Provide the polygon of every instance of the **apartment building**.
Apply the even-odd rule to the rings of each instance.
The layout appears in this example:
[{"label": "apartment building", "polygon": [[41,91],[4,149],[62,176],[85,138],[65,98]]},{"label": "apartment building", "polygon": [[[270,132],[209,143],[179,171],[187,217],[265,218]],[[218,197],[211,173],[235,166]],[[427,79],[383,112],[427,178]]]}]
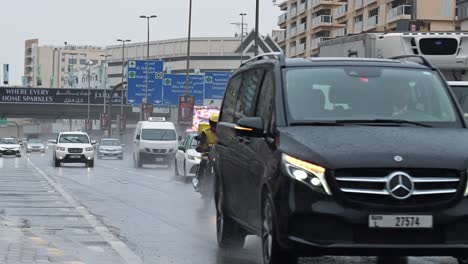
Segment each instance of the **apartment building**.
[{"label": "apartment building", "polygon": [[[76,46],[72,45],[56,46],[39,45],[39,39],[30,39],[25,41],[25,61],[23,81],[23,85],[27,87],[41,87],[62,88],[71,86],[77,88],[86,73],[87,62],[91,61],[93,65],[103,65],[105,61],[105,56],[106,52],[104,48],[92,46]],[[78,76],[76,73],[85,71]],[[81,87],[87,83],[85,82]]]},{"label": "apartment building", "polygon": [[318,54],[319,43],[328,39],[354,34],[377,31],[384,32],[417,31],[454,31],[457,24],[455,13],[456,7],[456,0],[285,0],[278,5],[284,13],[278,17],[278,24],[283,31],[277,38],[278,43],[289,57],[309,57]]}]

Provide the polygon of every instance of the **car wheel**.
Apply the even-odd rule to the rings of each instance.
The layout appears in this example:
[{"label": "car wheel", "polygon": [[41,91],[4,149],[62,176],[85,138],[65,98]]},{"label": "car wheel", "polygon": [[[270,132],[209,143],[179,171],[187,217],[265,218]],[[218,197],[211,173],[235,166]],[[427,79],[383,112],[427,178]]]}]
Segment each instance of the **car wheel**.
[{"label": "car wheel", "polygon": [[216,201],[216,224],[217,238],[218,246],[223,249],[238,249],[243,247],[244,245],[246,234],[244,230],[235,222],[226,215],[224,213],[224,195],[223,186],[220,181],[217,185],[215,203]]},{"label": "car wheel", "polygon": [[94,160],[91,160],[87,161],[87,167],[92,168],[94,167]]},{"label": "car wheel", "polygon": [[134,167],[137,168],[142,168],[142,160],[137,156],[138,157],[134,157]]},{"label": "car wheel", "polygon": [[273,202],[270,196],[266,195],[264,198],[262,205],[262,234],[261,232],[263,263],[266,264],[280,264],[287,263],[294,264],[298,263],[298,258],[280,246],[277,241],[275,223]]},{"label": "car wheel", "polygon": [[61,166],[61,162],[55,158],[54,159],[54,166],[56,167],[60,167]]}]

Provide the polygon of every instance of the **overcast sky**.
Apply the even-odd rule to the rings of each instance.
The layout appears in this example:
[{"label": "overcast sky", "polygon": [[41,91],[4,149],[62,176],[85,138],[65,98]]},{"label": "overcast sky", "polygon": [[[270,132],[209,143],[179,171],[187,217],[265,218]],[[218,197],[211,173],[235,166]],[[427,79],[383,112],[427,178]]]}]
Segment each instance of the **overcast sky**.
[{"label": "overcast sky", "polygon": [[[24,40],[34,38],[39,38],[39,45],[51,44],[56,45],[63,45],[65,40],[70,44],[81,44],[105,46],[115,44],[116,38],[127,38],[135,42],[146,41],[146,24],[144,20],[137,17],[141,15],[155,14],[159,17],[151,23],[151,40],[186,37],[187,33],[188,13],[188,0],[74,0],[1,0],[0,28],[0,64],[10,63],[10,84],[20,84],[24,66]],[[233,36],[236,30],[230,23],[240,21],[239,13],[244,12],[248,14],[246,20],[249,25],[249,30],[254,28],[255,6],[255,0],[193,0],[193,10],[192,33],[194,37],[211,36]],[[261,34],[270,34],[271,30],[277,28],[277,18],[280,14],[279,8],[273,5],[271,0],[260,0],[261,9],[260,30]],[[0,68],[0,75],[3,75],[3,68]]]}]

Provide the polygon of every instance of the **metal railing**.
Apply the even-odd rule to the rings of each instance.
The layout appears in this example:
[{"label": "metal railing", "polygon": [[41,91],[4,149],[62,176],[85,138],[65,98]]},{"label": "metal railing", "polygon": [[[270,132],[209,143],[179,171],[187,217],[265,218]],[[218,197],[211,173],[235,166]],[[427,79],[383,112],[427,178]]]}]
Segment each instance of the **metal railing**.
[{"label": "metal railing", "polygon": [[296,46],[296,55],[300,55],[304,53],[306,49],[306,43],[303,43]]},{"label": "metal railing", "polygon": [[347,34],[347,28],[341,28],[336,30],[335,31],[335,36],[338,37],[346,36]]},{"label": "metal railing", "polygon": [[400,5],[400,6],[390,9],[387,14],[387,19],[392,19],[399,16],[404,15],[411,15],[411,5]]},{"label": "metal railing", "polygon": [[316,27],[322,24],[329,24],[333,22],[332,16],[330,15],[321,15],[314,18],[313,17],[312,23],[312,27]]},{"label": "metal railing", "polygon": [[363,22],[361,21],[359,22],[355,22],[354,27],[354,33],[358,33],[362,32],[363,28]]},{"label": "metal railing", "polygon": [[300,14],[304,13],[307,9],[307,2],[303,2],[305,3],[300,4],[298,13]]},{"label": "metal railing", "polygon": [[287,18],[288,18],[288,14],[287,13],[283,13],[283,14],[279,16],[278,20],[278,24],[282,24],[282,23],[286,22]]},{"label": "metal railing", "polygon": [[291,46],[289,52],[289,56],[295,56],[296,54],[296,46]]},{"label": "metal railing", "polygon": [[326,40],[332,39],[330,38],[332,37],[318,37],[320,38],[316,38],[312,39],[312,49],[316,49],[318,48],[320,43]]},{"label": "metal railing", "polygon": [[278,38],[278,42],[281,42],[286,40],[286,31],[281,31],[283,32],[279,33]]},{"label": "metal railing", "polygon": [[306,27],[307,23],[303,23],[299,25],[297,29],[297,34],[300,34],[305,32],[307,28]]},{"label": "metal railing", "polygon": [[363,0],[355,0],[355,9],[359,9],[363,7]]},{"label": "metal railing", "polygon": [[292,18],[296,16],[297,16],[297,7],[293,7],[295,8],[291,8],[290,11],[290,18]]},{"label": "metal railing", "polygon": [[335,17],[338,17],[343,15],[347,13],[347,4],[340,6],[339,7],[335,9]]},{"label": "metal railing", "polygon": [[373,17],[369,17],[367,21],[367,27],[370,28],[371,28],[377,25],[378,23],[378,16],[371,16]]},{"label": "metal railing", "polygon": [[295,36],[296,34],[297,36],[297,27],[293,27],[295,28],[290,28],[289,35],[291,37]]}]

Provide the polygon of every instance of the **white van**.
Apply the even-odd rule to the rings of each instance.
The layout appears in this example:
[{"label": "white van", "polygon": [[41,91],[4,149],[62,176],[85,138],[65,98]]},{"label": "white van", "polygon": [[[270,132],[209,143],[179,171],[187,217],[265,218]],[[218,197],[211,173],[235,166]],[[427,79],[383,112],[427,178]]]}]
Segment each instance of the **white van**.
[{"label": "white van", "polygon": [[133,154],[134,166],[137,168],[141,168],[143,164],[166,164],[170,167],[174,162],[175,156],[178,146],[178,139],[176,130],[174,124],[171,122],[167,122],[163,119],[150,119],[150,121],[140,121],[137,126],[134,135],[134,149]]}]

